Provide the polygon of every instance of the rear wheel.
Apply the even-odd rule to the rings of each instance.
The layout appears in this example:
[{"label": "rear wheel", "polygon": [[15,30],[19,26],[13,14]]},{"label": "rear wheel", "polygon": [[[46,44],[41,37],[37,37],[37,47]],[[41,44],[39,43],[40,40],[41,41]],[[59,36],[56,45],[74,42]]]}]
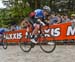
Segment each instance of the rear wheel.
[{"label": "rear wheel", "polygon": [[29,52],[30,51],[32,47],[31,46],[30,41],[28,41],[24,38],[26,37],[24,35],[20,40],[19,44],[22,51],[27,52]]},{"label": "rear wheel", "polygon": [[40,42],[40,47],[44,52],[49,53],[53,52],[55,50],[56,46],[56,42],[54,41],[44,41]]},{"label": "rear wheel", "polygon": [[7,49],[8,43],[7,44],[7,39],[4,38],[2,41],[2,44],[4,45],[2,45],[4,49]]}]

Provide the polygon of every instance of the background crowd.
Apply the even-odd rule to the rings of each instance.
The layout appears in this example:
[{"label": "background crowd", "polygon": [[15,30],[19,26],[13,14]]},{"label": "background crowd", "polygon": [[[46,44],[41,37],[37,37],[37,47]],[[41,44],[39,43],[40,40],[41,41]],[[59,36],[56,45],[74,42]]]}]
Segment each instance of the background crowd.
[{"label": "background crowd", "polygon": [[[49,24],[50,25],[58,24],[63,23],[71,22],[75,22],[75,14],[71,14],[71,16],[67,16],[69,15],[65,13],[63,14],[56,13],[52,12],[54,13],[49,14],[46,19],[45,22]],[[11,24],[11,27],[10,25],[8,29],[11,31],[22,29],[25,29],[23,28],[27,25],[25,25],[25,21],[26,20],[22,19],[20,24],[18,26],[15,22]],[[27,21],[28,19],[29,18],[31,17],[27,17]],[[32,18],[31,20],[33,20]]]},{"label": "background crowd", "polygon": [[[61,14],[61,13],[52,12],[51,9],[48,6],[44,6],[43,8],[47,9],[46,8],[49,10],[46,12],[46,16],[45,19],[43,21],[46,22],[47,24],[49,24],[49,25],[60,24],[60,23],[75,22],[75,14],[71,14],[70,16],[66,13]],[[9,24],[9,27],[8,28],[0,28],[0,31],[4,32],[4,31],[14,31],[14,30],[20,30],[20,29],[24,29],[24,27],[26,27],[26,24],[25,21],[29,21],[29,23],[33,24],[33,22],[35,22],[37,20],[35,19],[36,18],[34,13],[35,10],[30,12],[28,17],[25,17],[22,19],[18,25],[16,22],[13,22],[13,23]],[[24,18],[27,18],[27,19],[24,19]],[[37,9],[36,9],[37,10]],[[48,13],[48,14],[47,13]]]}]

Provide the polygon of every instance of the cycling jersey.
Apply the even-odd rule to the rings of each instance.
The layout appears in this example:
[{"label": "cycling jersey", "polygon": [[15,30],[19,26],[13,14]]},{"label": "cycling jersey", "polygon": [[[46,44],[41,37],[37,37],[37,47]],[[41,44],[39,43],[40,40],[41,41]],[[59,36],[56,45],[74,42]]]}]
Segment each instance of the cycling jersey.
[{"label": "cycling jersey", "polygon": [[[31,13],[32,16],[34,15],[34,18],[30,17],[29,21],[33,25],[36,23],[36,24],[42,24],[42,25],[45,25],[45,19],[46,19],[47,15],[45,16],[46,13],[47,11],[46,10],[42,10],[42,9],[36,9],[33,14],[33,12]],[[40,19],[38,20],[38,19]],[[46,11],[46,12],[45,11]],[[45,13],[44,12],[45,12]],[[35,15],[34,15],[35,14]],[[40,21],[39,21],[40,20]]]},{"label": "cycling jersey", "polygon": [[8,30],[5,28],[0,28],[0,34],[2,34]]}]

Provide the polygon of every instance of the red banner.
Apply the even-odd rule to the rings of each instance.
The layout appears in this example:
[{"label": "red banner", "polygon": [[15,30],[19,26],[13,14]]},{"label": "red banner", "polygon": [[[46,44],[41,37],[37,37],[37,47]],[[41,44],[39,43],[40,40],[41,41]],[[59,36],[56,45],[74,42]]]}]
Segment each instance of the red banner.
[{"label": "red banner", "polygon": [[[51,39],[58,40],[68,40],[75,39],[75,27],[74,29],[71,25],[71,23],[62,23],[60,24],[48,26],[45,26],[40,29],[44,30],[45,34],[44,35],[47,40],[53,40]],[[23,30],[19,30],[13,31],[5,32],[6,36],[5,34],[6,39],[8,39],[8,42],[19,42],[21,37],[25,35],[26,35],[26,30],[24,28]],[[27,40],[27,39],[26,38],[26,40]]]}]

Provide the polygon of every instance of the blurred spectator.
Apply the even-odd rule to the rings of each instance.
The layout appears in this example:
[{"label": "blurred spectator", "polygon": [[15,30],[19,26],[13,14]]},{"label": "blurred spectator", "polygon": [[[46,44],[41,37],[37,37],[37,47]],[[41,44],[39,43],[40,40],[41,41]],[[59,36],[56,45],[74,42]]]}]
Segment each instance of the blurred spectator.
[{"label": "blurred spectator", "polygon": [[26,22],[25,24],[26,19],[23,19],[20,26],[21,26],[21,30],[22,29],[26,27]]},{"label": "blurred spectator", "polygon": [[2,34],[7,31],[9,31],[9,29],[7,28],[0,28],[0,34]]},{"label": "blurred spectator", "polygon": [[69,22],[71,21],[67,14],[64,14],[63,18],[62,23]]},{"label": "blurred spectator", "polygon": [[14,24],[10,26],[10,31],[20,30],[22,28],[16,24]]},{"label": "blurred spectator", "polygon": [[10,30],[6,28],[0,28],[0,43],[2,40],[4,31],[5,32]]},{"label": "blurred spectator", "polygon": [[57,17],[55,13],[52,13],[51,15],[50,22],[51,20],[50,24],[58,24],[62,21],[61,20],[58,16]]},{"label": "blurred spectator", "polygon": [[62,13],[61,18],[63,24],[64,19],[64,15]]},{"label": "blurred spectator", "polygon": [[58,23],[62,23],[62,19],[60,14],[58,13],[57,12],[56,16],[58,20]]},{"label": "blurred spectator", "polygon": [[75,14],[72,14],[71,17],[71,21],[74,22],[75,22]]},{"label": "blurred spectator", "polygon": [[11,31],[15,31],[16,30],[15,25],[11,25],[10,30]]},{"label": "blurred spectator", "polygon": [[29,21],[28,18],[24,18],[21,23],[21,29],[26,29],[24,28],[30,27],[28,28],[32,27],[32,26]]},{"label": "blurred spectator", "polygon": [[75,14],[72,14],[71,17],[72,27],[75,27]]}]

